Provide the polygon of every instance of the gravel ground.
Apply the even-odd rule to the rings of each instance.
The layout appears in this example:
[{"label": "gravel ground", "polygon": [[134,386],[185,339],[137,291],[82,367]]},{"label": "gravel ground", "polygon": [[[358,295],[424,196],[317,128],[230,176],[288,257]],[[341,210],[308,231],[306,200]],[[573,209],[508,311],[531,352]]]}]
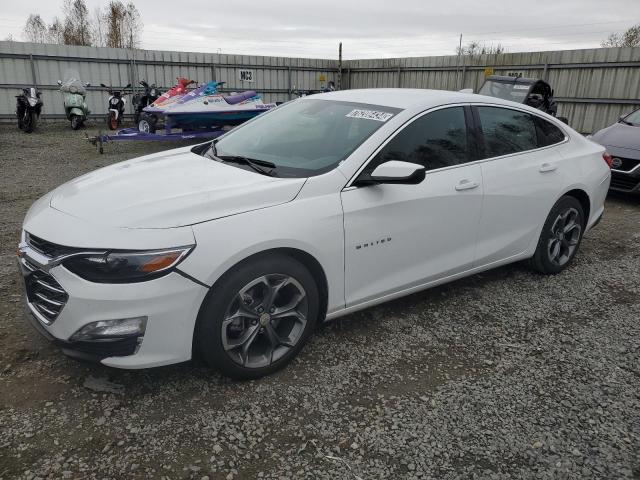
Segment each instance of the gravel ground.
[{"label": "gravel ground", "polygon": [[62,182],[87,171],[169,145],[108,145],[102,157],[67,125],[43,124],[38,132],[26,136],[12,127],[0,126],[0,469],[0,479],[29,478],[361,479],[412,478],[564,479],[640,478],[640,201],[629,198],[609,198],[604,221],[586,237],[575,263],[561,275],[545,278],[519,265],[508,266],[351,315],[320,330],[297,359],[285,371],[259,381],[232,382],[194,363],[143,371],[119,371],[66,358],[25,324],[15,250],[22,218],[32,201]]}]

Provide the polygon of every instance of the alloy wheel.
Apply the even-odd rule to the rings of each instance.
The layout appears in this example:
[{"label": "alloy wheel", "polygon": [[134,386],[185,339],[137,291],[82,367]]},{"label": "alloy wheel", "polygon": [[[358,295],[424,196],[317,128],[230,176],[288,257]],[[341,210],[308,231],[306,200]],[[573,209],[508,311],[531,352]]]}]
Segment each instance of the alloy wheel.
[{"label": "alloy wheel", "polygon": [[580,222],[580,213],[574,208],[570,207],[560,213],[556,218],[552,225],[547,247],[549,259],[555,265],[562,266],[566,264],[572,257],[580,241],[582,230],[582,226]]},{"label": "alloy wheel", "polygon": [[224,351],[236,363],[246,368],[259,368],[269,366],[280,359],[296,346],[303,336],[308,316],[308,308],[307,295],[301,283],[291,276],[282,274],[268,274],[252,280],[237,292],[226,310],[222,324],[222,340]]}]

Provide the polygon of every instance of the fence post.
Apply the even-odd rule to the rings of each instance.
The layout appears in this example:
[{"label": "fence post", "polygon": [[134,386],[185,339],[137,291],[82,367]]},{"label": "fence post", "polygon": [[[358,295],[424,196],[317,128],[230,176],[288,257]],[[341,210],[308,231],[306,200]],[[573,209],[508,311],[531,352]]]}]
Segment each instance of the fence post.
[{"label": "fence post", "polygon": [[36,87],[37,87],[37,78],[36,74],[34,58],[33,59],[33,54],[30,54],[29,56],[31,69],[33,86]]},{"label": "fence post", "polygon": [[544,64],[543,79],[546,81],[548,81],[548,63],[546,63]]},{"label": "fence post", "polygon": [[287,70],[288,80],[287,78],[288,86],[288,100],[291,100],[292,96],[292,77],[291,66],[289,65],[287,66]]},{"label": "fence post", "polygon": [[401,88],[401,68],[399,65],[397,68],[397,88]]}]

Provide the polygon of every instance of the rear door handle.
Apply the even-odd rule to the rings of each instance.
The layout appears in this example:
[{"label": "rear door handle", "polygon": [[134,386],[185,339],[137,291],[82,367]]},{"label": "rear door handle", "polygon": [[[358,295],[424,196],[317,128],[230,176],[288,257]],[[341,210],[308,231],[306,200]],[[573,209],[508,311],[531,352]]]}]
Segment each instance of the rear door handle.
[{"label": "rear door handle", "polygon": [[556,164],[544,163],[540,166],[539,171],[539,172],[543,173],[547,172],[551,172],[556,170],[557,168]]},{"label": "rear door handle", "polygon": [[477,188],[480,184],[478,182],[467,180],[469,179],[464,179],[459,182],[455,187],[456,191],[461,191],[473,189]]}]

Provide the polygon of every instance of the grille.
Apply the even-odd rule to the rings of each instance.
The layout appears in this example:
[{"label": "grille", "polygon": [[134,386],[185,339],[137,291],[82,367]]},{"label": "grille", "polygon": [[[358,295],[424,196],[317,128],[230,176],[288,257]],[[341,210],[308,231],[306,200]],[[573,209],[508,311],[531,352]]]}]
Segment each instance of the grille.
[{"label": "grille", "polygon": [[22,262],[26,292],[29,303],[34,310],[48,323],[52,323],[57,318],[68,299],[68,295],[59,283],[49,274],[38,269],[23,258]]},{"label": "grille", "polygon": [[29,233],[26,233],[26,240],[29,245],[36,250],[45,255],[52,258],[76,252],[81,250],[77,248],[64,246],[52,243]]},{"label": "grille", "polygon": [[616,174],[615,172],[612,172],[611,184],[610,186],[617,189],[629,191],[633,190],[640,183],[640,179],[635,179],[629,176]]},{"label": "grille", "polygon": [[615,170],[624,171],[626,172],[630,171],[640,164],[640,160],[618,157],[614,157],[618,159],[622,162],[619,167],[615,167]]}]

